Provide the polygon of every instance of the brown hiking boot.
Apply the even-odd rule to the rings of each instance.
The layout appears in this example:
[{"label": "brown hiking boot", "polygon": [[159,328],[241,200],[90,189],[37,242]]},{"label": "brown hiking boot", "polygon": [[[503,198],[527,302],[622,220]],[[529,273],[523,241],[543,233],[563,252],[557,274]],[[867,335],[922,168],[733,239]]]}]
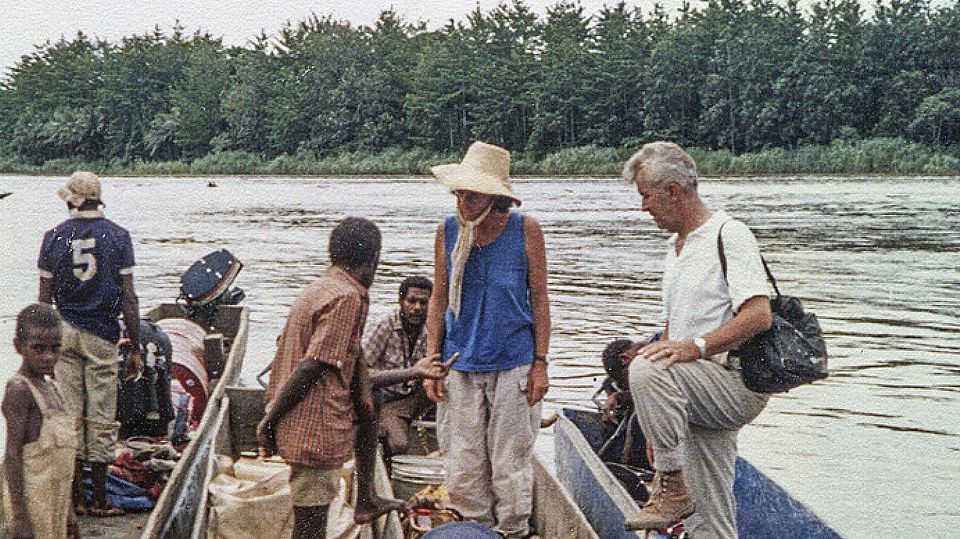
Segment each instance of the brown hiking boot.
[{"label": "brown hiking boot", "polygon": [[648,502],[643,506],[639,515],[626,521],[626,530],[644,530],[665,528],[694,513],[695,505],[686,488],[681,470],[672,472],[656,472],[653,482],[653,488]]}]

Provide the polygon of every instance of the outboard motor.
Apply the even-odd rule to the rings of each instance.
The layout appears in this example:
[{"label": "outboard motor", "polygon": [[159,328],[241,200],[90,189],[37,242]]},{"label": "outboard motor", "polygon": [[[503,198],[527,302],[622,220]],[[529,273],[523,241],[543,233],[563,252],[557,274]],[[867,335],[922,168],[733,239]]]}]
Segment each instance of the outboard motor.
[{"label": "outboard motor", "polygon": [[241,288],[230,288],[243,266],[235,256],[226,249],[221,249],[205,256],[191,266],[180,278],[181,290],[180,300],[184,300],[190,318],[206,327],[210,327],[219,307],[223,305],[237,305],[245,298],[245,294]]},{"label": "outboard motor", "polygon": [[[143,367],[142,375],[136,380],[126,382],[122,362],[120,368],[117,416],[124,436],[166,436],[171,420],[175,419],[173,437],[174,443],[185,443],[185,432],[199,422],[204,412],[213,378],[219,376],[214,364],[210,373],[205,358],[205,341],[221,306],[238,304],[246,296],[240,288],[230,288],[242,267],[242,263],[225,248],[205,256],[190,267],[180,278],[180,296],[176,299],[183,307],[189,318],[165,318],[156,323],[146,320],[140,321],[140,344]],[[120,351],[125,355],[131,349],[129,342]]]},{"label": "outboard motor", "polygon": [[176,409],[176,419],[173,436],[174,441],[183,440],[184,432],[199,422],[205,410],[209,392],[212,387],[212,378],[217,376],[216,367],[208,364],[205,358],[204,339],[211,330],[220,307],[227,305],[236,305],[245,298],[245,293],[239,288],[230,288],[244,264],[225,248],[208,254],[193,264],[180,278],[180,294],[178,300],[184,307],[190,319],[169,318],[160,321],[161,326],[171,339],[173,351],[171,398]]}]

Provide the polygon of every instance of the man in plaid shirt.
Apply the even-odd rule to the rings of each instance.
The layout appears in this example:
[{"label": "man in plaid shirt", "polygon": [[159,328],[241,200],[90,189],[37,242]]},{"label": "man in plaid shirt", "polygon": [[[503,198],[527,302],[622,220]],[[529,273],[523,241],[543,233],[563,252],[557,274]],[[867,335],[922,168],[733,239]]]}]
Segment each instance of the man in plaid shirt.
[{"label": "man in plaid shirt", "polygon": [[[419,379],[415,374],[417,363],[425,357],[425,345],[426,333],[424,329],[428,304],[433,286],[428,277],[412,276],[403,280],[399,288],[399,306],[368,327],[364,342],[364,350],[368,367],[372,378],[407,371],[411,373],[407,381],[383,387],[378,393],[382,403],[379,414],[378,439],[383,442],[388,455],[401,454],[407,452],[409,422],[433,408],[433,403],[427,398]],[[440,359],[438,354],[433,360]]]},{"label": "man in plaid shirt", "polygon": [[[376,455],[376,421],[368,376],[361,348],[361,337],[368,310],[368,289],[373,282],[380,255],[381,237],[378,227],[367,219],[351,217],[341,222],[329,236],[329,254],[332,265],[321,278],[307,286],[294,303],[280,339],[266,396],[266,415],[258,427],[258,438],[266,453],[279,453],[291,465],[290,483],[294,514],[294,539],[324,538],[328,508],[339,488],[340,469],[356,449],[359,491],[354,521],[365,524],[385,512],[404,509],[404,504],[397,500],[377,498],[373,488],[373,472]],[[353,430],[355,417],[357,421],[356,441]]]}]

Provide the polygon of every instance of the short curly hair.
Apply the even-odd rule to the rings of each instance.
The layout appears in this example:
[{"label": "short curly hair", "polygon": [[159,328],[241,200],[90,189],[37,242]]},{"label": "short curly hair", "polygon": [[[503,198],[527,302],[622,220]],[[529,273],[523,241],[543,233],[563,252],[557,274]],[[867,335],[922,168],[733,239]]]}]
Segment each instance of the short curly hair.
[{"label": "short curly hair", "polygon": [[378,226],[369,220],[361,217],[348,217],[339,223],[330,235],[328,247],[329,256],[332,264],[347,268],[357,268],[374,261],[380,253],[381,247],[381,236]]},{"label": "short curly hair", "polygon": [[15,335],[18,340],[23,340],[28,338],[28,332],[36,330],[56,329],[60,329],[62,320],[59,314],[51,305],[40,303],[33,303],[21,310],[16,319]]},{"label": "short curly hair", "polygon": [[429,278],[421,276],[411,276],[404,279],[401,283],[399,289],[399,299],[403,300],[406,296],[410,288],[416,288],[424,290],[432,294],[433,286],[432,282]]},{"label": "short curly hair", "polygon": [[624,362],[620,356],[628,349],[634,345],[634,341],[627,339],[616,339],[607,344],[603,351],[601,356],[604,369],[608,376],[616,382],[622,388],[627,386],[627,381],[624,375]]}]

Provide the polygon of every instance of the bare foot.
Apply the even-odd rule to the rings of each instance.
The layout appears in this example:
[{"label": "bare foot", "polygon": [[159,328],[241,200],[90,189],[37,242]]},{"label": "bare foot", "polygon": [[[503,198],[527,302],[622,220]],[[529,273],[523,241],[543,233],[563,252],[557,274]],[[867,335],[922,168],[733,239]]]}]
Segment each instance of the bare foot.
[{"label": "bare foot", "polygon": [[366,524],[371,522],[382,515],[394,511],[402,512],[406,510],[406,504],[399,500],[376,497],[366,502],[359,502],[354,512],[354,520],[356,524]]}]

